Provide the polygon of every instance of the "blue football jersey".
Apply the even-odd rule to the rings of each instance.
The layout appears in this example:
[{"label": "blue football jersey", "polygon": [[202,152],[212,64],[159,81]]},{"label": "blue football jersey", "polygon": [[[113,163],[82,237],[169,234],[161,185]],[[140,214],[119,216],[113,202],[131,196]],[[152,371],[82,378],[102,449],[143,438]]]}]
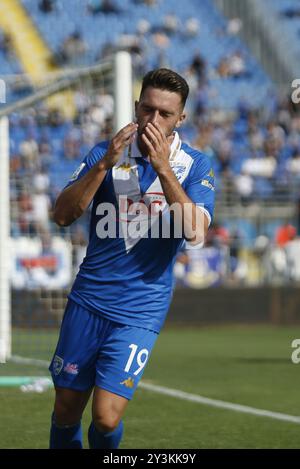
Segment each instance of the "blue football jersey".
[{"label": "blue football jersey", "polygon": [[[111,170],[107,171],[105,178],[94,196],[91,213],[89,241],[86,255],[82,263],[70,293],[69,298],[93,312],[102,315],[110,320],[159,332],[164,322],[171,301],[173,280],[172,272],[177,253],[184,241],[183,237],[176,236],[168,227],[172,227],[172,218],[158,177],[147,158],[142,157],[135,141],[130,147],[125,150],[119,161]],[[213,215],[214,203],[214,176],[210,161],[204,154],[182,143],[176,131],[170,150],[170,166],[189,198],[200,206],[210,221]],[[95,146],[85,158],[70,180],[68,186],[83,176],[97,162],[105,155],[110,142],[102,142]],[[106,230],[109,235],[105,237]]]}]

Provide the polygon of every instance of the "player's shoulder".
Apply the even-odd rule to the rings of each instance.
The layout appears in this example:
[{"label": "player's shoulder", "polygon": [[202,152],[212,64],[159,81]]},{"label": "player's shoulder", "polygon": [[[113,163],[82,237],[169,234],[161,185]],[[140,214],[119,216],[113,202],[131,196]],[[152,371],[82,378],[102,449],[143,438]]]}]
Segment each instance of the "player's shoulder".
[{"label": "player's shoulder", "polygon": [[110,142],[107,139],[106,141],[102,141],[96,144],[90,151],[87,156],[88,161],[93,164],[100,160],[103,157],[107,150]]},{"label": "player's shoulder", "polygon": [[211,169],[212,165],[210,158],[204,153],[201,151],[190,146],[186,143],[183,142],[181,146],[181,150],[185,152],[191,159],[192,157],[193,163],[192,168],[195,170],[197,167],[197,170],[209,171]]}]

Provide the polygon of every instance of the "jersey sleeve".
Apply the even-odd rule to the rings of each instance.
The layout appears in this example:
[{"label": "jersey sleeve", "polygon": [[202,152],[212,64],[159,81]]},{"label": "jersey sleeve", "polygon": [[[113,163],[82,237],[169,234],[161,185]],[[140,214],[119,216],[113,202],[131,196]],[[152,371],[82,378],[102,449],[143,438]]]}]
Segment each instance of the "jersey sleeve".
[{"label": "jersey sleeve", "polygon": [[103,158],[107,150],[109,144],[110,143],[106,141],[98,144],[88,153],[74,172],[71,176],[68,182],[64,188],[65,188],[71,185],[76,181],[80,179],[98,162]]},{"label": "jersey sleeve", "polygon": [[208,219],[210,225],[213,219],[215,195],[214,176],[214,172],[211,164],[207,156],[201,153],[198,153],[199,157],[195,158],[186,186],[185,190],[188,196],[198,207],[202,208]]}]

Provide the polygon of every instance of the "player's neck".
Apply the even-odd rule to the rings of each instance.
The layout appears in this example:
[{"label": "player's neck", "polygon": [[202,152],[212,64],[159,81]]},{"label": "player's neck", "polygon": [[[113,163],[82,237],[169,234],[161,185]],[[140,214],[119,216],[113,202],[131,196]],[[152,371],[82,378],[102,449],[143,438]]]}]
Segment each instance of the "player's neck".
[{"label": "player's neck", "polygon": [[137,144],[138,149],[140,152],[142,156],[142,157],[146,159],[148,156],[148,151],[146,146],[140,138],[138,137],[136,142]]}]

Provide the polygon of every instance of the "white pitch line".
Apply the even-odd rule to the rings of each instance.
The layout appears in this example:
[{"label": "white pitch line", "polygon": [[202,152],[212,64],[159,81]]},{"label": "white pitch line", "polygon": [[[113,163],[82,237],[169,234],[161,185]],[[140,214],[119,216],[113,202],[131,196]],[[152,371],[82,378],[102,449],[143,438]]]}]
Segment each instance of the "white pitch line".
[{"label": "white pitch line", "polygon": [[259,416],[268,417],[274,419],[291,422],[295,423],[300,424],[300,417],[261,409],[259,409],[248,406],[237,404],[219,400],[208,398],[200,395],[192,394],[182,391],[152,384],[142,382],[138,385],[143,389],[177,398],[184,400],[193,402],[214,407],[216,407]]},{"label": "white pitch line", "polygon": [[[183,391],[162,386],[152,384],[141,381],[138,387],[146,390],[176,398],[200,404],[234,411],[268,418],[300,424],[300,417],[287,414],[260,409],[244,405],[237,404],[215,399],[208,398],[200,395],[188,393]],[[48,368],[49,364],[47,361],[16,356],[12,356],[9,360],[16,363],[41,366]]]},{"label": "white pitch line", "polygon": [[9,360],[10,361],[14,363],[21,364],[37,366],[46,367],[48,368],[49,364],[50,366],[50,362],[48,363],[47,361],[43,360],[36,359],[23,357],[15,355],[12,355]]}]

